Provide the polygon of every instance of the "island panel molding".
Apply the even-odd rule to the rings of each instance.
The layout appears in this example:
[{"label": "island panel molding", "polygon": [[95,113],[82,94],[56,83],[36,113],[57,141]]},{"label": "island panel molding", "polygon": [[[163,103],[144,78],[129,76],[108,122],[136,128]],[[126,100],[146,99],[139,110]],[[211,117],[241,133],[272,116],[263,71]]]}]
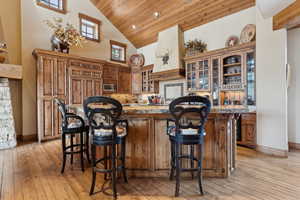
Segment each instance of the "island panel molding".
[{"label": "island panel molding", "polygon": [[[44,50],[36,49],[33,53],[37,61],[37,101],[38,139],[40,142],[60,137],[60,133],[61,117],[58,111],[57,106],[54,102],[54,98],[59,98],[67,104],[82,104],[85,98],[96,95],[108,94],[103,91],[103,84],[108,80],[114,79],[117,88],[115,92],[122,93],[131,93],[131,87],[130,81],[131,73],[131,69],[125,65],[116,64],[102,60],[81,57],[79,56]],[[115,74],[110,73],[111,69]]]}]

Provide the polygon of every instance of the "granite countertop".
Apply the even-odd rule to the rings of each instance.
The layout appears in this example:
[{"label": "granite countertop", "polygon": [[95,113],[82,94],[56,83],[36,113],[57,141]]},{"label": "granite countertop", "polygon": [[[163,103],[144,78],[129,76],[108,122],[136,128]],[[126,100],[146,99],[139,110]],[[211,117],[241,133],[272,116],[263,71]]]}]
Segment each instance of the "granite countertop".
[{"label": "granite countertop", "polygon": [[[124,104],[123,106],[123,110],[124,114],[160,114],[169,113],[169,106],[167,105],[152,105],[132,104]],[[224,106],[216,106],[212,107],[211,112],[212,113],[255,113],[256,111],[255,107],[245,106],[231,105],[228,105]],[[82,105],[71,105],[68,107],[72,110],[76,109],[75,110],[75,112],[83,112],[83,110]]]}]

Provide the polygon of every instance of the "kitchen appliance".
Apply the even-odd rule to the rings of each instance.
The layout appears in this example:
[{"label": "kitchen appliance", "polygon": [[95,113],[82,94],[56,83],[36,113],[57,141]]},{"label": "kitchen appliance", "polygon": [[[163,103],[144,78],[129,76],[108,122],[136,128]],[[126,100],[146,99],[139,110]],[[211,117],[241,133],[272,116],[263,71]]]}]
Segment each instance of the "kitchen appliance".
[{"label": "kitchen appliance", "polygon": [[115,92],[116,90],[115,84],[103,84],[103,91],[106,92]]}]

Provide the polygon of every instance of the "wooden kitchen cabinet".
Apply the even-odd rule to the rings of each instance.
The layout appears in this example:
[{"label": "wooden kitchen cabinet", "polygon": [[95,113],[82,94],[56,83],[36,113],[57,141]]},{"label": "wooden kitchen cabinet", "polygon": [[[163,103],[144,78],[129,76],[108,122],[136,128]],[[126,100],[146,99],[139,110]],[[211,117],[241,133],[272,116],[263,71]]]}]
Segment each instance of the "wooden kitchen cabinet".
[{"label": "wooden kitchen cabinet", "polygon": [[257,144],[257,139],[256,134],[257,136],[256,129],[256,113],[250,113],[248,114],[243,114],[242,113],[240,121],[241,127],[241,131],[239,141],[238,139],[237,144],[243,145],[246,146],[253,148],[255,148]]},{"label": "wooden kitchen cabinet", "polygon": [[142,67],[140,74],[141,73],[141,92],[144,93],[158,93],[159,91],[159,82],[155,80],[152,78],[153,70],[154,65],[150,65]]},{"label": "wooden kitchen cabinet", "polygon": [[61,119],[58,110],[54,102],[54,98],[59,98],[66,103],[68,98],[67,87],[67,59],[54,57],[49,55],[43,55],[38,58],[37,75],[37,99],[38,121],[38,129],[39,141],[59,137],[60,131],[59,132]]},{"label": "wooden kitchen cabinet", "polygon": [[83,102],[86,98],[91,96],[102,95],[102,77],[101,66],[97,66],[100,68],[94,70],[89,68],[73,67],[73,66],[69,68],[69,72],[70,90],[69,92],[70,96],[69,100],[69,104],[82,104]]},{"label": "wooden kitchen cabinet", "polygon": [[36,49],[33,53],[37,61],[37,116],[38,138],[39,141],[44,141],[60,137],[61,116],[54,101],[55,98],[59,98],[67,104],[82,104],[85,99],[90,96],[96,96],[110,93],[103,91],[103,84],[113,84],[116,89],[114,92],[127,93],[131,93],[131,71],[129,67],[124,65],[116,64],[102,60],[88,58],[46,50]]},{"label": "wooden kitchen cabinet", "polygon": [[118,93],[122,93],[129,94],[131,93],[131,72],[130,68],[124,67],[119,67],[118,78]]}]

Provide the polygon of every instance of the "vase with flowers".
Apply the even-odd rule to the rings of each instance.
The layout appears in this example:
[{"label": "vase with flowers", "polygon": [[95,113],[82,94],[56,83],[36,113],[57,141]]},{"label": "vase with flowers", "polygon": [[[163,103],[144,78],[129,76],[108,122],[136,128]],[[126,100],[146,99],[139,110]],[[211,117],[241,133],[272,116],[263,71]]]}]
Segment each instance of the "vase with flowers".
[{"label": "vase with flowers", "polygon": [[186,56],[193,56],[199,53],[202,53],[206,51],[207,49],[207,45],[204,41],[196,39],[195,40],[191,40],[185,43]]},{"label": "vase with flowers", "polygon": [[51,36],[52,50],[55,51],[59,51],[63,53],[69,53],[69,48],[72,46],[82,47],[82,45],[85,40],[85,39],[72,24],[67,23],[64,27],[63,24],[63,20],[60,18],[54,18],[53,21],[47,20],[45,21],[48,26],[54,31],[52,38]]}]

